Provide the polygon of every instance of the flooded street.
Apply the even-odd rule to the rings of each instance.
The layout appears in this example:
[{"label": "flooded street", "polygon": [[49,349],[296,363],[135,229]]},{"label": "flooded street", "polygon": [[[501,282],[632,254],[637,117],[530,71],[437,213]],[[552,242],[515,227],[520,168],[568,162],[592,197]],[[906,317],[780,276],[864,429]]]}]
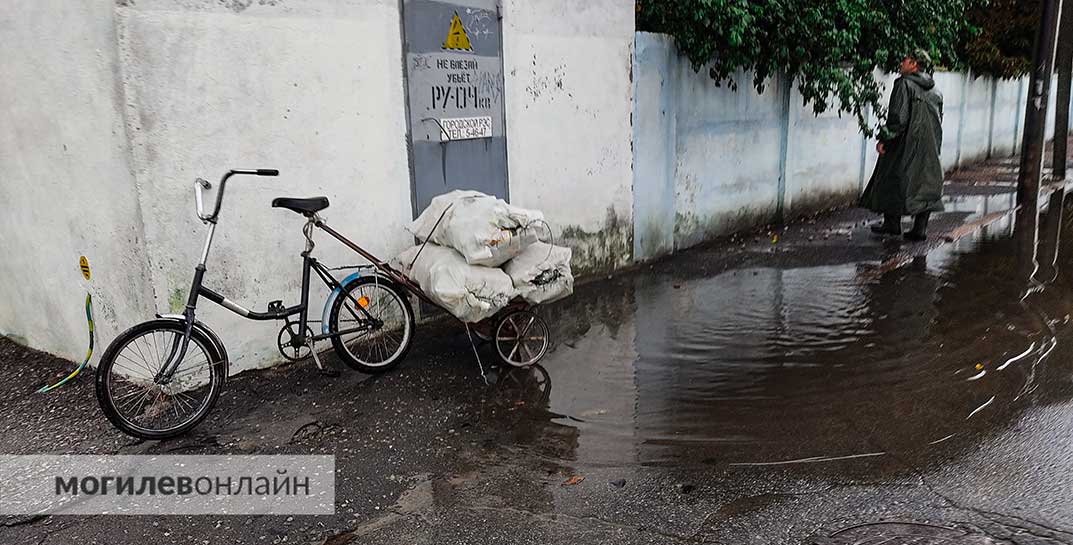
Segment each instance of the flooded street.
[{"label": "flooded street", "polygon": [[[1067,400],[1069,361],[1059,342],[1067,333],[1073,295],[1059,259],[1057,279],[1031,287],[1021,278],[1009,229],[996,225],[990,232],[958,241],[884,274],[874,274],[878,263],[858,261],[809,267],[759,264],[710,276],[683,271],[680,263],[661,265],[575,303],[585,316],[562,333],[563,344],[545,360],[549,395],[544,409],[530,413],[531,425],[573,428],[570,446],[556,444],[550,449],[538,432],[529,447],[540,453],[589,463],[725,467],[807,464],[852,459],[883,467],[885,457],[922,456],[937,443],[966,446],[981,434],[1011,425],[1026,408],[1041,401]],[[786,258],[767,253],[774,262]]]},{"label": "flooded street", "polygon": [[30,395],[42,365],[62,370],[64,362],[21,363],[37,356],[11,344],[0,346],[0,356],[15,369],[0,386],[12,409],[0,426],[5,453],[240,454],[334,454],[337,466],[337,514],[325,517],[162,517],[154,518],[56,517],[6,520],[0,528],[0,543],[63,543],[76,534],[89,543],[125,543],[132,539],[185,544],[208,529],[232,543],[651,543],[798,544],[879,543],[877,535],[919,536],[954,543],[1073,543],[1073,353],[1073,274],[1072,223],[1049,211],[1041,220],[1035,261],[1020,259],[1023,241],[1013,233],[1013,196],[1006,187],[964,186],[950,189],[947,212],[934,219],[934,237],[922,245],[875,238],[867,231],[871,215],[853,210],[732,239],[579,286],[574,297],[542,309],[557,341],[540,367],[490,370],[486,387],[466,335],[451,323],[426,325],[405,366],[375,378],[349,372],[336,379],[319,376],[307,362],[232,377],[214,414],[193,432],[170,442],[135,442],[113,430],[96,411],[91,380],[78,381],[56,397]]},{"label": "flooded street", "polygon": [[623,283],[607,298],[625,302],[592,318],[588,331],[566,342],[545,364],[551,381],[548,421],[577,428],[576,459],[596,463],[747,465],[877,456],[920,448],[1013,420],[1026,404],[1047,394],[1044,360],[1064,331],[1073,293],[1059,280],[1022,299],[1026,286],[1010,258],[1012,240],[992,239],[967,240],[943,254],[915,258],[910,265],[876,278],[860,263],[804,268],[758,267],[729,271],[710,278],[692,278],[668,272]]}]

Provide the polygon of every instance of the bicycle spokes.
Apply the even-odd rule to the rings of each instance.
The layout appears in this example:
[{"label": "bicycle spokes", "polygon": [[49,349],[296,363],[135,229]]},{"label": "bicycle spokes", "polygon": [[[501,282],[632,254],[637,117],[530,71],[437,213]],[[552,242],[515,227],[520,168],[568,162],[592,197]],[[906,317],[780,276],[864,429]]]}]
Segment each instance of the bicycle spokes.
[{"label": "bicycle spokes", "polygon": [[358,286],[348,293],[348,298],[343,304],[344,310],[339,313],[337,326],[340,333],[356,329],[353,333],[339,335],[347,353],[367,365],[375,365],[391,360],[404,345],[407,332],[408,316],[396,292],[382,285],[375,283],[366,283]]},{"label": "bicycle spokes", "polygon": [[154,379],[175,354],[183,335],[180,331],[154,330],[135,337],[118,351],[109,376],[108,389],[117,412],[125,419],[137,425],[151,429],[162,429],[185,422],[200,410],[207,400],[212,362],[207,349],[198,343],[191,341],[185,354],[166,383],[157,383]]}]

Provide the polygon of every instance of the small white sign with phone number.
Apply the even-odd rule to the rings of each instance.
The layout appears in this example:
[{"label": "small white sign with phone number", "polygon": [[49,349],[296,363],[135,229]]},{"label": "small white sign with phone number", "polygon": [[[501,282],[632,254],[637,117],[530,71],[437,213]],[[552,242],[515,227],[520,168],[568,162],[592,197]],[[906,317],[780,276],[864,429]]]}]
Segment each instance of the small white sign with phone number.
[{"label": "small white sign with phone number", "polygon": [[492,116],[483,116],[481,117],[445,118],[440,120],[441,130],[440,136],[442,141],[462,140],[492,137]]}]

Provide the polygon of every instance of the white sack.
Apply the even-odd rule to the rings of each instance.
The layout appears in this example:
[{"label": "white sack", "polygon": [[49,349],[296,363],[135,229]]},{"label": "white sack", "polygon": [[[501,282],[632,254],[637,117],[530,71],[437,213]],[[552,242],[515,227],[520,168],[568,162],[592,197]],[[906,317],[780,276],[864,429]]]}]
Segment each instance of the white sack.
[{"label": "white sack", "polygon": [[570,265],[572,254],[571,248],[552,245],[542,242],[536,242],[528,247],[505,265],[503,269],[511,279],[519,295],[529,302],[536,304],[550,302],[564,298],[572,294],[574,281]]},{"label": "white sack", "polygon": [[[430,204],[407,229],[422,241],[431,238],[431,242],[458,250],[469,264],[498,267],[538,240],[539,226],[544,218],[542,213],[513,206],[500,199],[475,191],[465,190],[456,190],[433,198]],[[442,214],[444,218],[433,231]]]},{"label": "white sack", "polygon": [[421,247],[416,246],[405,251],[396,258],[399,268],[419,284],[429,297],[462,321],[473,323],[488,318],[506,306],[517,295],[511,280],[502,269],[469,265],[457,251],[429,243],[420,253],[412,268],[410,264]]}]

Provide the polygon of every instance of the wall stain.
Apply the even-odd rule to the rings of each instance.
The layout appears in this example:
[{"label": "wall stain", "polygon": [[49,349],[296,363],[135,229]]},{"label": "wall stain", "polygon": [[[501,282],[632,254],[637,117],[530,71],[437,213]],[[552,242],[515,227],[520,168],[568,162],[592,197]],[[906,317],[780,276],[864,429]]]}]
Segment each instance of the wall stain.
[{"label": "wall stain", "polygon": [[666,234],[673,229],[666,220],[655,218],[647,218],[643,220],[634,219],[640,226],[634,236],[640,238],[636,241],[642,255],[634,257],[639,259],[648,260],[663,256],[672,253],[674,249],[673,234],[671,240],[667,240]]},{"label": "wall stain", "polygon": [[785,224],[800,218],[822,212],[838,210],[855,206],[858,200],[858,192],[856,187],[840,190],[813,191],[795,196],[789,201],[789,205],[785,214]]},{"label": "wall stain", "polygon": [[168,298],[169,306],[169,311],[172,313],[179,313],[183,311],[186,303],[185,290],[181,288],[173,288],[170,293]]},{"label": "wall stain", "polygon": [[603,228],[595,232],[587,231],[579,226],[571,225],[564,226],[561,233],[562,241],[556,241],[574,250],[571,266],[576,276],[605,273],[628,265],[632,262],[633,252],[633,231],[631,218],[620,218],[613,207],[608,207],[607,216]]},{"label": "wall stain", "polygon": [[566,64],[561,64],[554,67],[551,74],[539,75],[536,66],[536,56],[534,55],[533,63],[534,67],[531,70],[530,81],[525,90],[535,102],[538,99],[543,95],[548,95],[550,101],[554,98],[548,94],[549,91],[564,92],[564,79],[566,72]]},{"label": "wall stain", "polygon": [[253,4],[253,0],[218,0],[218,3],[226,7],[235,13],[239,13],[243,11]]},{"label": "wall stain", "polygon": [[703,217],[692,213],[675,212],[674,240],[675,251],[691,247],[729,234],[751,230],[757,227],[773,223],[776,218],[776,207],[772,205],[764,208],[743,207],[734,212],[723,213],[712,216]]},{"label": "wall stain", "polygon": [[[240,13],[254,4],[255,0],[217,0],[218,4],[222,5],[228,9],[236,13]],[[256,0],[257,4],[263,6],[277,6],[284,0]]]},{"label": "wall stain", "polygon": [[17,344],[24,347],[31,347],[31,345],[28,338],[23,336],[11,333],[4,333],[3,336]]}]

